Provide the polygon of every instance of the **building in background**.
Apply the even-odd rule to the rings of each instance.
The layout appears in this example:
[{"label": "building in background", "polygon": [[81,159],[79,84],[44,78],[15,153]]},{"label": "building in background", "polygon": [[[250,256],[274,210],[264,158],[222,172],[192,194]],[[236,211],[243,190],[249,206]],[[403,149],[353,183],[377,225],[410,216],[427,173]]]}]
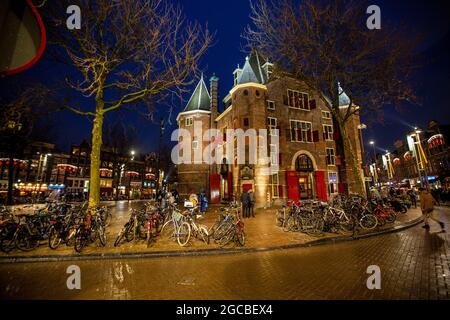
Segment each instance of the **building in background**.
[{"label": "building in background", "polygon": [[[267,61],[254,50],[246,60],[243,68],[238,68],[233,72],[234,84],[229,93],[223,100],[225,106],[223,112],[218,112],[218,78],[214,76],[210,79],[209,90],[202,76],[183,111],[177,117],[178,127],[189,131],[191,135],[191,155],[202,153],[210,142],[201,140],[194,134],[194,122],[200,122],[204,133],[208,128],[216,128],[222,132],[222,138],[218,147],[226,153],[227,129],[267,129],[269,133],[267,148],[273,164],[278,165],[279,171],[271,175],[261,174],[266,167],[258,162],[253,165],[248,162],[249,139],[245,139],[246,164],[237,164],[236,159],[223,159],[222,163],[210,165],[203,161],[178,165],[178,190],[181,197],[187,198],[190,193],[197,193],[205,189],[212,203],[230,200],[235,196],[239,197],[243,190],[254,189],[257,207],[264,207],[281,200],[316,199],[325,200],[339,192],[352,192],[356,187],[351,167],[344,161],[348,157],[343,150],[342,141],[332,116],[318,94],[312,91],[303,83],[287,76],[279,78],[272,77],[272,64]],[[360,125],[359,115],[354,115],[346,126],[359,162],[360,173],[363,177]],[[343,110],[348,107],[348,97],[343,93],[340,97],[340,103]],[[279,151],[276,144],[271,142],[279,139]],[[238,145],[233,141],[234,149]]]}]

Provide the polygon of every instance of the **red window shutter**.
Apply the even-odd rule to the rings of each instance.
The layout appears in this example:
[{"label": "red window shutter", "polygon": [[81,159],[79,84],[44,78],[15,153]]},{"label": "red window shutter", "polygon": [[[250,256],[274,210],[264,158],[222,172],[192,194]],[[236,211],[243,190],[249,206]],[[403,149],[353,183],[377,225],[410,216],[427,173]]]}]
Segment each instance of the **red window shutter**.
[{"label": "red window shutter", "polygon": [[314,130],[313,133],[313,142],[318,142],[319,140],[319,132],[318,130]]},{"label": "red window shutter", "polygon": [[280,198],[283,197],[283,190],[282,185],[278,185],[278,194]]},{"label": "red window shutter", "polygon": [[[297,140],[301,140],[302,135],[301,134],[301,129],[296,129],[297,133],[296,131],[297,135]],[[294,137],[295,139],[295,136]]]},{"label": "red window shutter", "polygon": [[282,155],[280,151],[278,154],[278,163],[280,167],[282,164]]},{"label": "red window shutter", "polygon": [[313,99],[309,101],[309,106],[310,110],[316,109],[316,101],[317,100]]},{"label": "red window shutter", "polygon": [[309,129],[307,132],[307,140],[308,142],[312,142],[312,133]]}]

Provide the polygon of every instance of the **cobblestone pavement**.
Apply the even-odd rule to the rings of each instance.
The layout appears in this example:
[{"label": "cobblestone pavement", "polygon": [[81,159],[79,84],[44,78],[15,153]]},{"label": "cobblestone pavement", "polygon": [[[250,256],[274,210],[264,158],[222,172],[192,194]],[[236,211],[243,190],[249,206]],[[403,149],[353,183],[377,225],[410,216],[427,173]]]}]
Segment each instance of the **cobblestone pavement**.
[{"label": "cobblestone pavement", "polygon": [[[114,247],[114,242],[118,233],[129,218],[129,207],[137,208],[144,204],[140,201],[121,201],[108,203],[111,207],[113,218],[111,225],[107,229],[107,243],[106,247],[100,247],[96,244],[89,246],[83,250],[82,255],[94,254],[137,253],[165,252],[184,251],[219,248],[216,244],[212,243],[208,245],[197,239],[193,238],[186,247],[180,247],[174,240],[167,236],[158,238],[156,242],[148,249],[144,241],[123,242],[119,247]],[[333,237],[338,234],[326,233],[319,237],[314,237],[298,232],[284,232],[281,228],[276,226],[275,219],[275,209],[256,210],[256,217],[252,218],[244,219],[246,238],[245,248],[264,248],[289,245],[302,244],[316,240]],[[39,248],[30,252],[23,252],[17,249],[8,254],[0,252],[0,260],[5,257],[28,257],[39,256],[43,257],[65,255],[72,255],[77,254],[73,248],[62,245],[56,250],[49,249],[47,240],[42,242]],[[418,218],[420,215],[419,209],[410,209],[407,214],[399,214],[395,223],[386,225],[382,228],[387,228],[400,225]],[[219,206],[212,206],[204,218],[197,222],[204,224],[209,228],[213,225],[217,217]],[[240,247],[231,247],[234,249],[240,249]]]},{"label": "cobblestone pavement", "polygon": [[[89,261],[0,264],[0,299],[28,298],[57,299],[449,299],[450,289],[449,250],[450,208],[438,208],[441,217],[448,226],[447,233],[439,233],[438,225],[432,225],[430,232],[425,231],[420,225],[395,233],[353,241],[314,247],[232,255],[175,257],[144,259],[97,260]],[[68,290],[66,286],[67,277],[66,268],[74,263],[81,268],[81,290]],[[366,288],[367,268],[371,265],[378,265],[381,270],[381,290],[370,290]]]}]

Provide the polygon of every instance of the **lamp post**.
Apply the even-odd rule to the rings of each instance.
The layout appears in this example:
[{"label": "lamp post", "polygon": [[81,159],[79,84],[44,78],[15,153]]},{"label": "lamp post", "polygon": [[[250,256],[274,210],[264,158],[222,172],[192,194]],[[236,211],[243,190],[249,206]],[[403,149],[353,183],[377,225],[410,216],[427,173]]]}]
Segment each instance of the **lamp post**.
[{"label": "lamp post", "polygon": [[375,142],[374,140],[370,140],[369,143],[372,147],[373,148],[374,162],[374,186],[377,186],[377,182],[375,177],[377,168],[376,161],[377,161],[376,156],[375,146]]},{"label": "lamp post", "polygon": [[[420,136],[421,130],[415,126],[413,135],[415,136],[415,140],[414,145],[415,143],[416,157],[416,161],[418,169],[418,173],[420,181],[424,183],[427,189],[429,190],[428,176],[426,168],[426,159],[422,159],[422,153]],[[424,173],[424,177],[422,176],[422,172]]]}]

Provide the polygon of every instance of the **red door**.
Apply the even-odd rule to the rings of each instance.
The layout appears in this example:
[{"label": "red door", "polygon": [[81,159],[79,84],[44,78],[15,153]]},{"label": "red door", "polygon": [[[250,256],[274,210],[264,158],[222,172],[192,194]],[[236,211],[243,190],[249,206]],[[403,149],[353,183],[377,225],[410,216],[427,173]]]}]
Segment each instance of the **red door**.
[{"label": "red door", "polygon": [[327,192],[325,180],[325,172],[323,171],[316,171],[315,174],[316,188],[317,194],[317,198],[322,201],[326,202],[327,200]]},{"label": "red door", "polygon": [[243,184],[242,187],[242,191],[246,191],[248,192],[251,188],[252,190],[252,184]]},{"label": "red door", "polygon": [[211,174],[210,177],[210,203],[212,204],[216,204],[220,202],[220,175],[218,174]]},{"label": "red door", "polygon": [[298,201],[299,199],[299,186],[297,174],[295,171],[287,171],[286,173],[287,187],[288,198],[289,200]]}]

